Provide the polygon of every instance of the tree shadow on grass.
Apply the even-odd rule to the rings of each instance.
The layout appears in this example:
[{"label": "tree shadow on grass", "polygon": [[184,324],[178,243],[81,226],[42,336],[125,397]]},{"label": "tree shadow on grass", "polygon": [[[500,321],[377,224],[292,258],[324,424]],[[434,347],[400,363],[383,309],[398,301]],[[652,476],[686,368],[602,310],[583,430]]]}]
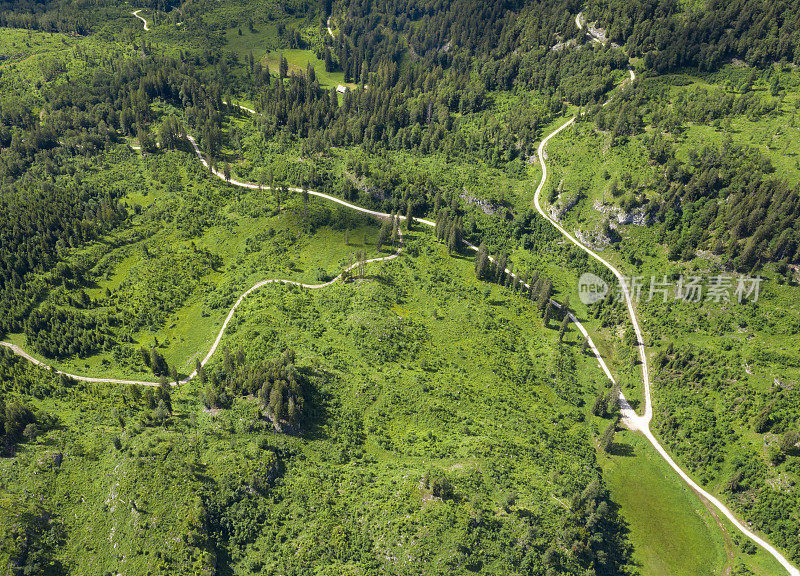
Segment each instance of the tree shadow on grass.
[{"label": "tree shadow on grass", "polygon": [[626,443],[613,442],[608,452],[610,455],[617,456],[631,457],[635,456],[635,452],[632,446]]},{"label": "tree shadow on grass", "polygon": [[[634,550],[629,540],[630,530],[630,526],[621,513],[621,506],[616,502],[610,499],[610,495],[606,501],[609,507],[610,516],[614,521],[613,523],[616,528],[616,535],[614,535],[619,537],[613,539],[618,542],[618,546],[614,546],[610,552],[613,556],[614,564],[631,568],[633,573],[639,573],[634,569],[642,567],[642,564],[633,558]],[[631,573],[626,571],[625,573]]]},{"label": "tree shadow on grass", "polygon": [[473,261],[475,258],[475,252],[467,252],[463,250],[457,250],[457,251],[450,253],[449,256],[454,259],[461,260],[466,260]]},{"label": "tree shadow on grass", "polygon": [[324,426],[330,416],[328,407],[330,400],[321,388],[323,381],[328,382],[335,376],[322,369],[315,370],[311,367],[298,367],[298,371],[302,374],[307,383],[304,392],[306,407],[301,418],[298,436],[308,440],[316,440],[326,437]]},{"label": "tree shadow on grass", "polygon": [[368,280],[373,281],[383,286],[393,288],[397,286],[397,282],[393,277],[383,274],[377,274],[373,275],[369,275],[365,276],[364,280]]}]

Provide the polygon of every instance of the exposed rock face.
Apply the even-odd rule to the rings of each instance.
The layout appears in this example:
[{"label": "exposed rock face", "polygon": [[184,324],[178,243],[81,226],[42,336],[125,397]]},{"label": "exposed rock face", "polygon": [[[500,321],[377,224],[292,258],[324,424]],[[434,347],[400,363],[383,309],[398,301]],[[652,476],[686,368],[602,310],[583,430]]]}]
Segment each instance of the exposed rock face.
[{"label": "exposed rock face", "polygon": [[385,200],[387,197],[383,190],[368,184],[366,178],[359,178],[355,175],[349,172],[345,172],[345,177],[352,182],[356,189],[378,200]]},{"label": "exposed rock face", "polygon": [[467,204],[476,206],[480,208],[483,213],[489,215],[493,215],[497,213],[497,208],[488,201],[484,199],[474,196],[464,191],[460,196],[463,201]]},{"label": "exposed rock face", "polygon": [[587,29],[592,38],[599,42],[603,43],[607,42],[607,34],[605,30],[594,25],[594,23],[590,23],[592,24],[588,24]]},{"label": "exposed rock face", "polygon": [[647,216],[643,207],[639,207],[629,212],[626,212],[617,207],[604,205],[596,200],[593,207],[597,211],[609,215],[610,220],[620,225],[626,225],[631,224],[639,226],[646,226],[649,224]]},{"label": "exposed rock face", "polygon": [[600,252],[610,245],[611,241],[606,235],[604,235],[601,228],[597,227],[594,231],[584,232],[578,228],[575,232],[575,237],[582,243],[594,250]]},{"label": "exposed rock face", "polygon": [[559,51],[563,49],[572,47],[576,45],[577,41],[575,39],[571,39],[565,42],[559,42],[552,46],[551,51]]},{"label": "exposed rock face", "polygon": [[633,224],[639,226],[647,226],[647,218],[643,208],[640,207],[628,213],[620,211],[617,215],[617,222],[620,224]]}]

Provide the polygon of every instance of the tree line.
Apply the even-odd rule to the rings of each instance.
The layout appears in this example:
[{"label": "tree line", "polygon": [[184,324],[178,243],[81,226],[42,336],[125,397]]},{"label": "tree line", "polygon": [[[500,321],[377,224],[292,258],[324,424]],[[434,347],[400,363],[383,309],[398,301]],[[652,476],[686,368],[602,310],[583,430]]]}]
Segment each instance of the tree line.
[{"label": "tree line", "polygon": [[[0,95],[0,200],[0,333],[21,330],[32,303],[40,299],[48,287],[69,281],[66,268],[56,266],[63,250],[80,246],[124,222],[129,215],[119,202],[118,191],[90,189],[83,181],[86,171],[92,169],[76,159],[98,156],[115,143],[120,136],[138,136],[145,148],[153,147],[149,128],[155,120],[150,104],[156,98],[170,101],[183,108],[189,127],[200,133],[206,150],[213,155],[219,149],[224,105],[220,85],[202,78],[189,63],[172,58],[118,58],[84,55],[87,65],[96,66],[96,73],[87,77],[85,85],[66,82],[49,83],[41,87],[46,105],[42,115],[34,114],[31,106]],[[174,147],[185,132],[183,124],[175,118],[165,118],[157,134],[163,147]],[[47,349],[57,350],[64,347],[50,342]],[[47,271],[46,278],[35,278]]]},{"label": "tree line", "polygon": [[[670,260],[692,259],[698,249],[707,249],[722,257],[728,268],[747,273],[767,262],[779,262],[783,267],[800,262],[800,185],[791,186],[786,179],[776,175],[773,164],[755,148],[735,144],[727,134],[720,145],[691,148],[683,161],[675,153],[674,137],[682,131],[684,120],[705,121],[712,117],[738,113],[739,105],[749,93],[722,98],[713,109],[705,105],[706,95],[690,106],[683,97],[672,103],[655,87],[643,85],[624,90],[606,107],[593,111],[594,124],[601,130],[611,130],[616,142],[644,131],[643,117],[648,114],[654,127],[644,138],[649,159],[661,167],[656,178],[646,183],[632,180],[628,173],[624,186],[634,193],[627,196],[627,209],[642,207],[648,221],[657,225],[660,241],[668,246]],[[611,186],[612,195],[619,195],[623,191],[615,180]]]},{"label": "tree line", "polygon": [[6,457],[13,455],[17,444],[20,442],[33,440],[38,435],[57,425],[57,421],[52,415],[34,409],[23,402],[15,400],[7,402],[0,391],[0,456]]},{"label": "tree line", "polygon": [[551,280],[537,271],[514,271],[514,266],[507,253],[498,253],[493,256],[490,255],[485,245],[481,244],[478,248],[474,261],[474,267],[477,278],[486,281],[496,283],[507,288],[513,293],[519,294],[534,303],[536,308],[542,316],[544,325],[548,327],[551,320],[558,322],[559,328],[558,338],[560,343],[569,328],[569,296],[566,296],[560,305],[556,305],[551,298],[553,291],[553,284]]}]

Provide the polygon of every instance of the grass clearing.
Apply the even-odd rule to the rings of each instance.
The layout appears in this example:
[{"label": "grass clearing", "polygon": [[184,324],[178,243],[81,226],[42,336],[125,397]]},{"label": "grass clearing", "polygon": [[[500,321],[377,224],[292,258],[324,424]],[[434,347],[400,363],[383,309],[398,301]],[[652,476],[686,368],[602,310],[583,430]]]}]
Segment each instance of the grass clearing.
[{"label": "grass clearing", "polygon": [[636,551],[635,556],[641,564],[641,573],[650,576],[696,576],[717,574],[725,561],[725,551],[721,534],[708,513],[695,495],[651,447],[643,436],[626,431],[618,433],[615,442],[620,455],[600,456],[599,461],[613,496],[630,528],[630,539]]},{"label": "grass clearing", "polygon": [[232,49],[241,59],[252,53],[256,61],[260,61],[269,51],[277,49],[280,44],[276,23],[269,22],[255,25],[252,31],[247,27],[243,25],[239,27],[228,29],[225,33],[225,38],[228,48]]},{"label": "grass clearing", "polygon": [[305,72],[309,63],[313,66],[317,80],[322,87],[335,87],[341,84],[346,86],[351,89],[356,89],[356,83],[344,83],[344,72],[329,72],[325,70],[324,62],[319,59],[313,51],[304,49],[283,49],[281,50],[272,50],[265,54],[261,60],[269,69],[274,75],[279,73],[280,60],[281,54],[285,57],[289,66],[289,73],[296,72]]},{"label": "grass clearing", "polygon": [[[649,576],[694,576],[723,574],[722,568],[744,566],[756,576],[769,576],[782,573],[782,567],[768,554],[760,548],[752,554],[742,552],[740,544],[745,540],[731,523],[718,512],[715,518],[692,491],[663,460],[640,434],[624,431],[617,434],[618,454],[610,456],[602,455],[598,458],[613,497],[619,505],[630,530],[629,537],[636,550],[635,557],[640,564],[641,572]],[[718,521],[722,523],[724,534],[720,529]]]}]

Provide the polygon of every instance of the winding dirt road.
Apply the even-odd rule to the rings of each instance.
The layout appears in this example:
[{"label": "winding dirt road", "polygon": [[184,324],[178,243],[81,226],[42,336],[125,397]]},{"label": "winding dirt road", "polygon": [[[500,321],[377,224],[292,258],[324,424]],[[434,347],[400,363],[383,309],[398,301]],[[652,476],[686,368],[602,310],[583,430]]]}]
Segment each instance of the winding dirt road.
[{"label": "winding dirt road", "polygon": [[[598,43],[604,46],[608,40],[603,37],[599,36],[596,29],[592,25],[587,25],[585,33],[590,37],[591,41]],[[583,10],[576,15],[575,22],[576,26],[579,30],[583,31],[585,22],[583,16]]]},{"label": "winding dirt road", "polygon": [[142,10],[143,9],[139,9],[131,13],[134,16],[139,19],[143,22],[143,27],[144,31],[150,31],[150,29],[146,20],[146,19],[139,15],[139,14]]},{"label": "winding dirt road", "polygon": [[[330,281],[318,284],[308,284],[286,279],[267,279],[257,283],[240,295],[228,313],[212,345],[200,364],[204,367],[216,351],[224,335],[226,328],[234,316],[236,310],[247,296],[266,285],[277,283],[296,286],[314,290],[327,287],[341,280],[344,274],[363,264],[395,260],[402,252],[402,232],[398,229],[400,247],[393,254],[383,257],[378,257],[356,262],[344,268],[342,272]],[[42,368],[68,377],[80,381],[98,383],[105,383],[129,385],[159,386],[159,382],[82,376],[59,370],[33,357],[19,346],[5,341],[0,341],[0,345],[7,348],[17,355]],[[186,384],[197,376],[196,368],[191,374],[177,382],[171,382],[172,387],[178,384]],[[389,214],[376,213],[371,211],[361,210],[363,212],[388,218]],[[238,186],[246,183],[237,183]],[[249,188],[253,186],[244,186]],[[314,194],[324,196],[318,193]]]},{"label": "winding dirt road", "polygon": [[547,167],[544,155],[544,151],[549,140],[574,123],[577,117],[572,117],[542,140],[538,148],[537,152],[542,168],[542,178],[535,192],[534,203],[537,211],[571,242],[597,260],[612,272],[619,280],[628,310],[637,339],[637,346],[642,367],[645,402],[644,416],[638,416],[620,391],[620,401],[623,419],[628,427],[635,430],[643,430],[649,427],[649,423],[652,417],[652,409],[650,389],[649,371],[647,363],[647,357],[641,332],[625,278],[617,269],[596,253],[581,243],[542,208],[540,202],[540,196],[547,179]]},{"label": "winding dirt road", "polygon": [[235,107],[247,112],[253,115],[257,115],[257,112],[255,110],[245,106],[238,104],[230,102],[225,102],[226,105],[230,107]]},{"label": "winding dirt road", "polygon": [[[204,367],[216,351],[236,310],[245,298],[253,292],[268,284],[281,283],[312,289],[324,288],[340,280],[344,272],[348,272],[361,264],[395,260],[402,252],[402,245],[395,253],[384,257],[374,258],[352,264],[344,269],[343,273],[328,282],[320,284],[306,284],[286,279],[268,279],[258,282],[242,294],[229,311],[211,347],[201,362]],[[10,342],[0,341],[0,345],[38,366],[80,381],[112,384],[158,386],[158,382],[84,376],[58,370],[32,356],[19,346]],[[390,218],[390,214],[364,208],[333,196],[312,190],[305,189],[308,194],[376,218],[383,219]],[[202,164],[216,176],[232,185],[250,189],[260,189],[258,184],[231,179],[225,180],[223,172],[215,168],[210,168],[193,136],[187,134],[187,139],[192,146],[195,154]],[[600,365],[609,378],[613,378],[607,366],[587,331],[573,314],[569,313],[570,318],[588,342]],[[430,227],[435,227],[435,221],[415,217],[415,222]],[[189,382],[197,376],[196,371],[179,381],[180,385]],[[467,241],[463,242],[471,251],[477,251],[477,247]],[[303,188],[289,187],[289,191],[303,193]],[[243,110],[254,113],[251,109],[239,105],[233,104]],[[506,268],[506,272],[516,279],[517,275]],[[558,302],[551,300],[554,306],[562,308]],[[404,221],[406,216],[398,216],[399,221]],[[262,186],[261,189],[270,190],[270,186]],[[530,288],[529,284],[522,282],[526,288]],[[400,238],[402,244],[402,232]]]},{"label": "winding dirt road", "polygon": [[[791,564],[777,549],[743,525],[730,510],[716,498],[704,490],[681,469],[651,432],[652,404],[648,362],[641,331],[628,287],[623,274],[611,264],[578,240],[543,210],[540,204],[540,197],[547,180],[547,167],[544,156],[546,145],[554,137],[574,123],[577,117],[573,116],[543,139],[537,150],[542,169],[542,178],[535,192],[534,203],[537,211],[567,239],[611,271],[620,283],[628,312],[637,338],[637,346],[641,363],[644,394],[644,414],[637,415],[620,390],[619,401],[624,423],[632,429],[641,431],[660,455],[692,489],[715,506],[739,531],[760,546],[777,560],[791,576],[800,576],[800,571]],[[268,284],[281,283],[312,289],[324,288],[340,280],[344,272],[328,282],[321,284],[306,284],[284,279],[269,279],[258,282],[240,296],[230,310],[211,347],[200,364],[205,365],[217,350],[226,329],[241,302],[251,293]],[[196,155],[206,168],[210,168],[213,174],[233,185],[250,189],[270,189],[256,184],[225,178],[223,173],[209,166],[202,154],[196,141],[191,135],[186,135]],[[308,194],[378,218],[389,218],[389,214],[367,209],[326,194],[311,190],[305,190]],[[570,319],[586,339],[592,352],[609,380],[614,383],[614,378],[586,329],[570,311]],[[55,370],[59,374],[64,374],[74,379],[90,382],[155,386],[155,382],[86,377]],[[47,370],[54,370],[50,366],[32,357],[18,346],[7,342],[0,342],[14,353]],[[346,272],[364,263],[387,261],[398,258],[402,251],[402,236],[401,247],[392,255],[371,259],[348,266]],[[431,227],[436,225],[432,220],[415,219],[418,223]],[[144,22],[144,31],[149,31],[147,21],[138,14],[141,10],[131,13]],[[196,377],[196,370],[179,382],[184,384]],[[581,13],[575,19],[576,26],[582,30]],[[630,79],[622,83],[635,81],[636,77],[633,71],[629,69]],[[477,252],[477,246],[465,241],[468,248]],[[327,23],[329,35],[333,36],[329,18]],[[243,110],[255,114],[254,110],[238,105]],[[294,192],[303,192],[302,188],[288,188]],[[561,308],[560,303],[550,300],[556,307]],[[514,278],[518,276],[506,269]]]},{"label": "winding dirt road", "polygon": [[[650,430],[650,423],[652,419],[652,405],[650,376],[647,356],[637,316],[625,277],[617,268],[579,241],[541,207],[540,197],[547,180],[547,166],[545,161],[544,152],[549,140],[557,135],[576,121],[577,116],[573,116],[543,139],[538,148],[537,152],[542,168],[542,178],[535,192],[534,203],[538,213],[548,221],[566,238],[576,246],[610,270],[618,280],[624,297],[629,316],[637,338],[637,346],[642,367],[642,377],[644,392],[644,413],[640,417],[633,409],[620,391],[619,401],[624,423],[631,429],[640,431],[668,464],[695,492],[708,501],[724,515],[739,531],[761,547],[776,559],[787,571],[792,576],[800,576],[800,571],[796,568],[774,547],[747,527],[720,501],[697,484],[673,459]],[[614,382],[613,378],[602,360],[601,365],[609,379]],[[630,82],[635,81],[635,75],[631,69],[630,74]],[[593,344],[591,344],[593,352],[599,357]],[[584,333],[583,327],[578,328]]]}]

